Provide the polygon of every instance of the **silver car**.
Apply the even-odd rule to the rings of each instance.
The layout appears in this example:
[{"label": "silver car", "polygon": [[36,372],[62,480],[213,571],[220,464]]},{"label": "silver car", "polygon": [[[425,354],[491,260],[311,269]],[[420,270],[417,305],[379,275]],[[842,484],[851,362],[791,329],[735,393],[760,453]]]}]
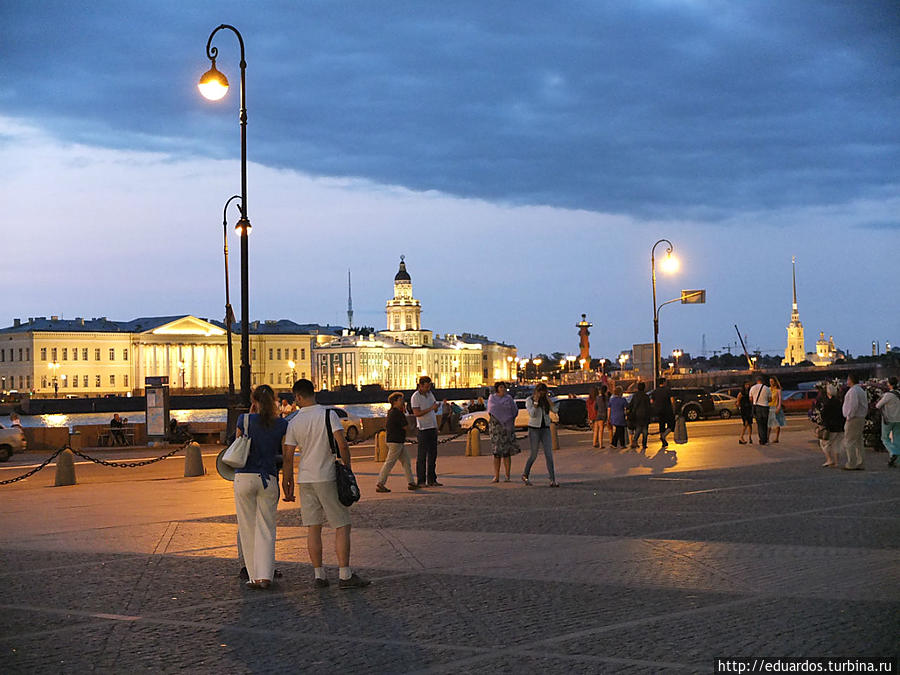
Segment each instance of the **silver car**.
[{"label": "silver car", "polygon": [[7,461],[13,454],[26,452],[27,446],[24,433],[21,427],[17,426],[7,428],[0,427],[0,461]]}]

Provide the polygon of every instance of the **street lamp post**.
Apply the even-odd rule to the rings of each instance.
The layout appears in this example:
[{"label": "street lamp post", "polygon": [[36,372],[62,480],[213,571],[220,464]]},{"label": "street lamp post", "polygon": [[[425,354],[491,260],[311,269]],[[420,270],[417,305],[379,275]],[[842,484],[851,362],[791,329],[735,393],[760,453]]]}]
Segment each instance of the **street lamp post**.
[{"label": "street lamp post", "polygon": [[653,246],[651,250],[651,275],[653,310],[653,327],[654,331],[653,348],[653,388],[656,388],[658,377],[660,355],[659,342],[659,328],[658,309],[656,299],[656,281],[655,258],[655,250],[658,245],[662,243],[667,244],[665,263],[664,268],[668,271],[673,271],[677,266],[677,260],[672,255],[674,247],[672,243],[666,239],[660,239]]},{"label": "street lamp post", "polygon": [[58,379],[57,375],[60,365],[58,361],[53,361],[48,364],[48,368],[50,369],[53,374],[52,377],[52,381],[54,389],[54,398],[58,398]]},{"label": "street lamp post", "polygon": [[[234,321],[234,315],[230,300],[228,254],[227,231],[227,210],[232,201],[241,199],[240,195],[234,195],[226,201],[223,211],[223,232],[224,254],[225,286],[225,317],[227,348],[229,399],[229,406],[232,403],[235,391],[234,386],[232,329]],[[237,206],[243,216],[242,201]]]},{"label": "street lamp post", "polygon": [[185,385],[185,376],[186,366],[185,361],[181,360],[178,365],[180,371],[181,381],[182,394],[184,394],[186,386]]},{"label": "street lamp post", "polygon": [[290,384],[293,385],[296,380],[296,376],[295,372],[296,364],[293,360],[289,360],[287,364],[291,371],[291,380]]},{"label": "street lamp post", "polygon": [[679,349],[675,349],[672,353],[674,360],[674,367],[676,374],[678,371],[678,359],[683,355],[683,351]]},{"label": "street lamp post", "polygon": [[239,118],[241,133],[241,216],[235,228],[240,235],[241,253],[241,344],[240,403],[243,408],[249,409],[250,401],[250,389],[249,306],[248,257],[248,238],[251,227],[248,215],[247,188],[247,166],[246,133],[247,120],[245,74],[246,68],[244,43],[241,33],[234,27],[226,24],[222,24],[213,30],[208,39],[206,50],[207,56],[211,62],[211,68],[201,77],[198,87],[202,95],[210,100],[220,100],[228,91],[228,82],[226,77],[216,69],[217,48],[212,45],[213,39],[219,30],[227,29],[233,32],[237,38],[240,46],[240,111]]}]

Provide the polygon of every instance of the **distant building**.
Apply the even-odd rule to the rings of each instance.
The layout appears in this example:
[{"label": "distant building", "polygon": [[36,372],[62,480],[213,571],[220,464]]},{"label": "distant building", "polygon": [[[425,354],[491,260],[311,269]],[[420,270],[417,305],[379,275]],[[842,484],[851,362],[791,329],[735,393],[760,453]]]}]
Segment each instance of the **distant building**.
[{"label": "distant building", "polygon": [[[168,376],[171,388],[198,391],[225,391],[228,385],[226,334],[224,323],[188,315],[144,317],[127,321],[112,321],[104,317],[89,319],[61,319],[57,316],[29,318],[26,323],[16,319],[13,326],[0,330],[0,387],[4,391],[16,390],[42,396],[62,395],[91,396],[142,394],[145,376]],[[316,342],[333,340],[342,328],[281,320],[250,323],[250,344],[251,384],[265,383],[286,389],[290,387],[292,377],[310,377],[312,373],[312,352]],[[236,385],[239,388],[240,350],[239,327],[233,326],[233,356]]]},{"label": "distant building", "polygon": [[845,356],[844,352],[836,347],[832,335],[825,341],[824,332],[819,332],[819,338],[816,343],[816,351],[807,353],[805,347],[803,326],[799,318],[796,285],[796,271],[795,258],[792,258],[793,298],[791,320],[787,328],[788,336],[784,359],[782,361],[783,366],[797,365],[805,361],[809,361],[816,366],[828,366],[838,359]]},{"label": "distant building", "polygon": [[787,328],[787,345],[782,365],[796,365],[807,359],[804,336],[804,329],[799,317],[796,287],[796,271],[795,258],[792,258],[793,298],[791,317],[790,323]]},{"label": "distant building", "polygon": [[334,389],[343,386],[363,387],[369,385],[379,385],[386,389],[413,389],[420,375],[429,375],[438,388],[475,387],[498,380],[514,380],[516,375],[516,346],[491,341],[486,336],[467,333],[445,335],[443,339],[421,326],[421,302],[413,297],[412,282],[403,256],[394,279],[394,297],[386,302],[387,328],[374,335],[362,336],[349,331],[327,343],[315,347],[314,363],[315,383],[319,388]]}]

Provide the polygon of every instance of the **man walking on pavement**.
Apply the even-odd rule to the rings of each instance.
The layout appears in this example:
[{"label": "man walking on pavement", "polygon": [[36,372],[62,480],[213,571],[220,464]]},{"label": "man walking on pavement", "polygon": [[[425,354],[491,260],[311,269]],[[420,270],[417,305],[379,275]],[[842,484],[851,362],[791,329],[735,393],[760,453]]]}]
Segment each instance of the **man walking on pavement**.
[{"label": "man walking on pavement", "polygon": [[668,445],[666,438],[669,432],[674,430],[675,424],[674,401],[671,391],[667,383],[666,378],[660,377],[656,388],[653,392],[653,401],[657,414],[659,422],[659,432],[661,444],[661,449],[666,449]]},{"label": "man walking on pavement", "polygon": [[851,388],[845,393],[842,411],[845,418],[844,433],[844,444],[847,457],[847,463],[843,468],[847,470],[864,470],[864,454],[863,435],[866,416],[868,412],[868,396],[859,383],[858,375],[850,373],[847,379],[847,385]]},{"label": "man walking on pavement", "polygon": [[318,588],[329,587],[323,564],[322,526],[326,518],[335,531],[335,546],[339,569],[339,589],[366,587],[370,582],[354,573],[350,567],[351,525],[349,509],[338,500],[334,455],[328,433],[327,414],[334,439],[339,450],[341,461],[349,468],[351,464],[350,452],[340,419],[335,412],[316,403],[313,383],[305,378],[294,382],[293,391],[299,409],[289,423],[284,442],[284,458],[282,484],[285,502],[295,501],[293,464],[295,451],[299,448],[298,479],[302,524],[308,527],[308,551],[315,575],[314,585]]},{"label": "man walking on pavement", "polygon": [[897,376],[890,376],[889,381],[890,390],[883,395],[876,404],[882,415],[881,434],[882,441],[890,455],[888,466],[892,467],[896,465],[897,460],[900,455],[900,391],[898,391],[898,380]]},{"label": "man walking on pavement", "polygon": [[430,377],[424,375],[419,378],[417,390],[411,397],[411,404],[413,413],[416,418],[418,449],[416,467],[418,486],[423,487],[439,487],[443,485],[437,481],[436,470],[437,444],[438,435],[437,420],[435,412],[441,407],[441,403],[437,402],[432,392],[432,382]]},{"label": "man walking on pavement", "polygon": [[757,424],[758,439],[759,445],[766,445],[768,442],[768,431],[769,405],[771,392],[769,387],[765,383],[765,378],[762,374],[756,376],[756,383],[750,388],[749,397],[753,407],[753,416]]}]

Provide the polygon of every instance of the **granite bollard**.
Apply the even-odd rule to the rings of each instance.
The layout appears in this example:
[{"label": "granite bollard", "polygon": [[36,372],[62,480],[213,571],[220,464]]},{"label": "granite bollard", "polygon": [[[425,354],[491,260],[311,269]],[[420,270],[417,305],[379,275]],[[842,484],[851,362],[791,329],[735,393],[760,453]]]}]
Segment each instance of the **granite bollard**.
[{"label": "granite bollard", "polygon": [[201,449],[198,443],[193,441],[186,446],[185,451],[184,477],[188,477],[201,476],[205,475],[205,471],[202,460]]},{"label": "granite bollard", "polygon": [[74,454],[68,447],[57,456],[55,465],[56,469],[54,486],[59,486],[76,485],[76,480],[74,462]]}]

